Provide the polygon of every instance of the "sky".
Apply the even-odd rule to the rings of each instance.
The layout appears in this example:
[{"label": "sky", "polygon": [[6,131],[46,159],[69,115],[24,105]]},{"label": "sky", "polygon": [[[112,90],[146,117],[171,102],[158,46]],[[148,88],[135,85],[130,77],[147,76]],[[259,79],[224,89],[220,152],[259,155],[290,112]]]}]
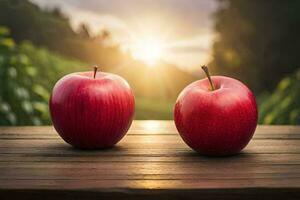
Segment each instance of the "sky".
[{"label": "sky", "polygon": [[[140,55],[141,52],[146,51],[154,57],[159,57],[159,59],[169,63],[174,64],[184,69],[193,71],[201,65],[208,63],[211,58],[211,47],[215,37],[213,29],[213,14],[217,8],[217,2],[214,0],[161,0],[157,1],[151,0],[50,0],[30,0],[43,8],[48,8],[59,7],[70,19],[72,27],[76,29],[81,23],[85,23],[89,25],[92,34],[96,34],[104,30],[109,30],[116,42],[121,44],[122,50],[130,52],[138,58],[146,55]],[[149,45],[147,50],[141,46]]]}]

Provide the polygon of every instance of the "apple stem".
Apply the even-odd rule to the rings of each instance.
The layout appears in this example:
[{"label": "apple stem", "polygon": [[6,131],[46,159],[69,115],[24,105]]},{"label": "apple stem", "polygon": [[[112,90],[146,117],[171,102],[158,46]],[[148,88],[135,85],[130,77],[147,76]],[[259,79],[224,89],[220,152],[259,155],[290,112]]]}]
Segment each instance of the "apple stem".
[{"label": "apple stem", "polygon": [[208,68],[208,67],[204,65],[201,67],[202,69],[205,73],[209,81],[211,86],[211,90],[214,91],[215,89],[215,88],[211,79]]},{"label": "apple stem", "polygon": [[96,74],[98,69],[98,66],[96,64],[94,67],[94,80],[96,78]]}]

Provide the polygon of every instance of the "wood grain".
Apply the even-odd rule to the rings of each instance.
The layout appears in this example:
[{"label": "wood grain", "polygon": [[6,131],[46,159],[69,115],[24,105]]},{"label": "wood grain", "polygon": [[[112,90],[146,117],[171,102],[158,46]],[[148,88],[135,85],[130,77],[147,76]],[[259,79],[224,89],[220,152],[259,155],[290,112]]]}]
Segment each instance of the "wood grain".
[{"label": "wood grain", "polygon": [[265,199],[300,199],[300,126],[258,126],[253,139],[242,153],[229,157],[205,157],[194,152],[183,143],[172,121],[135,121],[127,135],[115,148],[103,150],[85,151],[72,148],[61,139],[52,127],[0,127],[0,199],[96,199],[102,198],[119,199],[126,197],[130,199],[238,199],[251,199],[258,197]]}]

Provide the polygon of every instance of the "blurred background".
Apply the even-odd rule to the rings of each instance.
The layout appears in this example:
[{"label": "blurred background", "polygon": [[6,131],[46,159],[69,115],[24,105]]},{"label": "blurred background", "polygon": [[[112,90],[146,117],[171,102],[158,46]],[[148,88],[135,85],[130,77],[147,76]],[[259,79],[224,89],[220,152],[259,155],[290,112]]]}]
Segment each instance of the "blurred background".
[{"label": "blurred background", "polygon": [[204,77],[200,65],[207,64],[210,68],[211,74],[232,76],[247,84],[254,92],[257,98],[259,109],[259,124],[300,124],[300,0],[294,0],[170,0],[153,1],[149,0],[51,0],[0,0],[0,125],[44,125],[51,124],[48,108],[48,99],[54,84],[63,76],[71,72],[91,70],[93,65],[97,64],[101,70],[118,74],[125,78],[133,88],[136,98],[136,110],[135,119],[172,119],[173,105],[180,91],[191,82]]}]

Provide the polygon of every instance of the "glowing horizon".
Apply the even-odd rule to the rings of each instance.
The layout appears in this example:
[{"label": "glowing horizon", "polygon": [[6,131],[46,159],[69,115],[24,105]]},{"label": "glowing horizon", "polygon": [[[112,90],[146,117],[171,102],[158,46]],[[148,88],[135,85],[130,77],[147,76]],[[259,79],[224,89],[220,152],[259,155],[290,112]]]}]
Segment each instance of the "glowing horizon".
[{"label": "glowing horizon", "polygon": [[62,1],[56,0],[51,1],[43,0],[30,0],[43,8],[58,7],[70,18],[70,22],[75,31],[81,23],[85,23],[89,25],[92,36],[104,30],[110,31],[115,42],[120,44],[121,48],[132,54],[134,58],[145,63],[149,66],[153,66],[160,60],[177,66],[188,71],[193,71],[193,68],[210,61],[211,55],[211,49],[214,38],[214,32],[212,26],[212,21],[210,15],[217,7],[217,3],[209,0],[197,1],[198,0],[184,1],[176,1],[166,0],[159,3],[148,0],[130,0],[126,1],[118,0],[107,1],[103,0],[75,0]]}]

